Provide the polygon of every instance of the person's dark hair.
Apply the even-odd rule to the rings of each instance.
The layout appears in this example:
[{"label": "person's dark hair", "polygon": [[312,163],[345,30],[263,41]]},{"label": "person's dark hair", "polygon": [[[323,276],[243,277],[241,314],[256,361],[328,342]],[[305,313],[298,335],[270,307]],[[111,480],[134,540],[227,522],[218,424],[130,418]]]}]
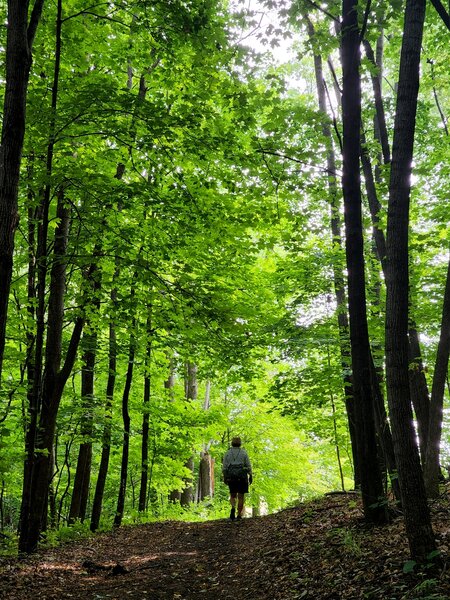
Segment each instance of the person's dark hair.
[{"label": "person's dark hair", "polygon": [[232,447],[240,447],[241,445],[241,438],[239,437],[233,437],[231,443]]}]

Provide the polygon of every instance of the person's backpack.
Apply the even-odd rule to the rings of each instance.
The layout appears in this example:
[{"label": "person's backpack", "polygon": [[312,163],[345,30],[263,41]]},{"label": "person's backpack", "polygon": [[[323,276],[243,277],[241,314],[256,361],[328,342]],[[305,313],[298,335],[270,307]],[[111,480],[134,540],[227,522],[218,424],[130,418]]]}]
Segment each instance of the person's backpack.
[{"label": "person's backpack", "polygon": [[[246,476],[248,471],[247,467],[245,467],[243,463],[231,463],[225,468],[224,472],[224,476],[225,480],[229,480],[244,479]],[[236,458],[239,458],[240,451],[239,451]]]}]

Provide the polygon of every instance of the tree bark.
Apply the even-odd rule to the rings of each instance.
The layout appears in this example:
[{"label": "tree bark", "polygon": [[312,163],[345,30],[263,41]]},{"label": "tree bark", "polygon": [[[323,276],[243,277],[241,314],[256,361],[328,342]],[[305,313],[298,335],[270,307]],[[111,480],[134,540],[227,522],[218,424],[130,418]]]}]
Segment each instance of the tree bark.
[{"label": "tree bark", "polygon": [[83,335],[82,346],[84,346],[82,373],[81,398],[82,396],[81,434],[84,441],[80,444],[75,475],[68,521],[70,525],[77,520],[84,521],[86,514],[86,510],[89,492],[92,458],[92,438],[94,402],[94,378],[95,362],[97,342],[97,332],[85,331]]},{"label": "tree bark", "polygon": [[[357,450],[353,388],[353,383],[351,373],[351,358],[347,304],[345,293],[345,282],[340,258],[342,253],[343,244],[342,239],[338,187],[336,177],[336,163],[333,142],[326,103],[326,92],[324,80],[322,59],[320,55],[314,54],[315,75],[319,109],[323,116],[322,125],[322,131],[327,143],[327,163],[329,202],[330,206],[330,222],[333,248],[337,257],[333,262],[333,278],[339,334],[344,399],[346,408],[351,445],[354,474],[354,488],[359,488],[360,484],[359,463]],[[311,40],[315,33],[313,23],[307,18],[309,36]]]},{"label": "tree bark", "polygon": [[429,419],[430,407],[429,394],[421,352],[418,334],[415,324],[410,322],[408,333],[409,349],[409,374],[411,398],[417,422],[420,453],[423,466],[425,464],[427,443],[429,427]]},{"label": "tree bark", "polygon": [[448,369],[450,349],[450,262],[449,260],[445,289],[441,322],[440,337],[438,345],[432,386],[429,419],[429,425],[426,454],[424,473],[426,489],[429,497],[435,498],[439,496],[440,462],[440,446],[442,429],[444,394],[445,386],[448,374]]},{"label": "tree bark", "polygon": [[393,142],[386,245],[387,249],[386,280],[387,291],[386,308],[386,366],[388,401],[404,514],[406,531],[412,559],[423,562],[436,548],[426,497],[414,427],[409,383],[408,324],[409,292],[408,249],[409,205],[416,111],[419,85],[420,54],[425,14],[425,0],[407,0],[406,4]]},{"label": "tree bark", "polygon": [[[426,442],[428,431],[429,396],[423,369],[419,339],[415,326],[410,323],[409,346],[410,363],[415,365],[409,370],[411,398],[416,416],[422,461],[425,462]],[[377,40],[377,55],[376,59],[369,41],[365,40],[364,45],[367,57],[374,67],[378,68],[379,72],[371,75],[376,110],[375,119],[375,137],[380,143],[382,150],[382,158],[385,165],[391,162],[389,141],[382,95],[382,64],[383,38],[382,33]],[[377,254],[380,261],[384,275],[386,276],[386,243],[384,233],[380,226],[380,216],[382,209],[377,193],[369,156],[365,148],[365,143],[363,139],[361,157],[365,177],[368,200],[372,221]],[[379,182],[380,176],[379,169],[375,168],[375,177]]]},{"label": "tree bark", "polygon": [[[116,512],[114,520],[114,526],[120,526],[122,521],[125,504],[128,473],[129,446],[130,442],[130,431],[129,398],[133,376],[135,352],[135,333],[136,319],[134,317],[131,325],[132,331],[130,335],[129,350],[128,365],[124,390],[122,398],[123,439],[122,446],[122,454],[119,489]],[[134,295],[134,289],[132,289],[132,295]]]},{"label": "tree bark", "polygon": [[35,453],[29,481],[29,496],[33,501],[21,511],[21,526],[19,548],[20,552],[34,552],[37,548],[40,534],[46,528],[48,493],[51,474],[52,455],[57,414],[65,384],[72,370],[81,336],[84,320],[80,316],[75,323],[64,364],[60,369],[62,354],[62,337],[64,321],[64,306],[66,263],[66,250],[69,225],[68,209],[64,206],[63,191],[59,192],[57,213],[60,222],[55,232],[54,253],[50,284],[47,337],[44,375],[42,381],[42,398],[35,449]]},{"label": "tree bark", "polygon": [[32,57],[32,47],[37,27],[41,16],[44,0],[36,0],[28,23],[29,0],[8,0],[8,19],[6,49],[6,76],[0,151],[0,385],[1,381],[5,343],[8,303],[13,266],[14,238],[18,222],[18,192],[26,116],[26,100]]},{"label": "tree bark", "polygon": [[[90,530],[94,532],[99,528],[104,492],[108,470],[111,446],[112,412],[113,399],[116,379],[117,359],[117,352],[115,322],[112,319],[109,325],[109,361],[108,378],[106,391],[105,422],[103,430],[102,447],[102,451],[91,515]],[[116,292],[114,289],[111,294],[112,305],[116,303]]]},{"label": "tree bark", "polygon": [[[197,487],[198,491],[196,500],[201,501],[208,497],[213,497],[214,493],[214,461],[209,454],[209,443],[204,445],[203,451],[200,454],[200,458],[198,479],[198,483]],[[205,396],[203,406],[203,408],[206,412],[210,407],[210,397],[211,383],[209,379],[206,383]]]},{"label": "tree bark", "polygon": [[[185,396],[187,401],[197,399],[198,393],[197,371],[197,367],[195,364],[188,362],[186,366],[185,389]],[[193,502],[194,496],[193,482],[194,472],[194,459],[191,455],[186,462],[185,466],[192,474],[184,479],[185,486],[181,493],[180,504],[187,507]]]},{"label": "tree bark", "polygon": [[139,501],[139,512],[145,512],[147,508],[147,497],[149,466],[149,434],[151,385],[151,377],[150,372],[151,364],[152,342],[151,307],[151,304],[148,308],[147,331],[147,350],[144,383],[143,414],[142,433],[141,462],[141,475]]},{"label": "tree bark", "polygon": [[388,519],[383,500],[383,485],[378,459],[374,420],[374,405],[371,386],[370,346],[369,342],[366,309],[364,260],[361,206],[361,188],[359,162],[360,144],[361,106],[359,31],[357,16],[357,2],[353,0],[343,0],[343,14],[341,46],[343,73],[343,91],[342,98],[343,120],[343,187],[346,234],[346,253],[348,276],[348,294],[354,398],[356,412],[357,444],[359,458],[364,515],[368,522],[383,523]]}]

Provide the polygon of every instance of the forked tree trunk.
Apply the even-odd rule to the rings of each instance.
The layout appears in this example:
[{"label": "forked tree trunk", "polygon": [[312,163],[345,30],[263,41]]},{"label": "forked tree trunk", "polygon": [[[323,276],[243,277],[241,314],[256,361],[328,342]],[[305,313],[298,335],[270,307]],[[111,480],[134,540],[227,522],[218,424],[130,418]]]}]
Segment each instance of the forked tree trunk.
[{"label": "forked tree trunk", "polygon": [[42,387],[42,401],[35,447],[35,455],[31,470],[29,496],[33,501],[21,511],[21,526],[19,548],[20,552],[32,552],[36,550],[41,532],[45,529],[47,518],[48,493],[51,474],[52,455],[57,415],[65,384],[73,367],[84,323],[83,318],[78,318],[74,327],[63,367],[60,368],[62,356],[62,337],[64,321],[64,306],[66,263],[66,250],[69,225],[69,217],[61,191],[58,201],[57,214],[59,221],[55,234],[53,265],[51,271],[47,340],[45,358],[45,366]]},{"label": "forked tree trunk", "polygon": [[387,251],[386,283],[387,289],[386,312],[386,372],[389,409],[402,498],[406,531],[412,559],[423,562],[436,548],[426,497],[413,420],[409,382],[408,319],[409,298],[408,241],[410,187],[417,103],[419,84],[420,54],[425,14],[425,0],[407,0],[406,4],[393,142],[386,243]]}]

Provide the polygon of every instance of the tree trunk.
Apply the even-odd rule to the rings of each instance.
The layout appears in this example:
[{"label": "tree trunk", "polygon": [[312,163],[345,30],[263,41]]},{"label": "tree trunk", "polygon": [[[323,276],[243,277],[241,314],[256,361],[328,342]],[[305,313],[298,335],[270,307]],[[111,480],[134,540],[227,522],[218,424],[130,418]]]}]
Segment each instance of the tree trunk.
[{"label": "tree trunk", "polygon": [[6,46],[6,76],[0,152],[0,385],[1,381],[5,342],[8,304],[13,265],[14,241],[15,232],[18,224],[18,193],[20,170],[26,118],[26,101],[30,69],[32,60],[32,47],[37,27],[41,16],[44,0],[36,0],[28,23],[29,0],[8,0],[8,20]]},{"label": "tree trunk", "polygon": [[199,475],[198,488],[198,497],[199,501],[213,497],[214,491],[213,485],[214,483],[213,475],[214,471],[214,461],[206,450],[200,453]]},{"label": "tree trunk", "polygon": [[[345,283],[341,261],[342,249],[343,245],[342,240],[340,210],[340,199],[336,177],[336,163],[332,137],[326,103],[326,92],[323,74],[323,65],[321,55],[314,54],[315,74],[319,108],[322,115],[322,131],[327,143],[327,159],[328,189],[330,202],[330,220],[333,248],[336,254],[336,258],[333,262],[333,278],[339,334],[343,388],[352,453],[354,473],[354,487],[359,488],[360,480],[356,439],[353,388],[352,378],[350,373],[351,359],[347,305],[345,294]],[[315,33],[312,22],[307,18],[309,36],[311,40]]]},{"label": "tree trunk", "polygon": [[[94,532],[98,529],[101,515],[104,492],[108,470],[111,446],[112,412],[113,399],[116,379],[117,357],[117,353],[115,323],[111,321],[109,327],[109,370],[106,393],[105,422],[103,432],[101,459],[94,497],[90,525],[90,530]],[[112,305],[116,303],[116,292],[114,289],[111,294]]]},{"label": "tree trunk", "polygon": [[[186,366],[185,387],[185,396],[187,401],[197,399],[198,394],[197,371],[197,367],[195,364],[188,362]],[[184,479],[185,486],[181,492],[180,503],[183,506],[188,506],[193,502],[194,496],[193,482],[194,474],[194,459],[192,455],[186,462],[185,466],[192,474]]]},{"label": "tree trunk", "polygon": [[[167,380],[164,381],[164,389],[168,391],[169,399],[172,403],[174,400],[174,396],[175,374],[175,367],[174,360],[172,356],[168,356],[169,362],[169,372]],[[169,494],[168,498],[170,502],[174,503],[180,501],[181,497],[181,492],[178,490],[172,490]]]},{"label": "tree trunk", "polygon": [[[410,365],[414,363],[414,368],[409,369],[411,397],[417,421],[420,448],[423,463],[425,462],[426,440],[428,434],[429,412],[429,395],[423,369],[419,340],[415,325],[410,325],[409,338],[409,355]],[[382,64],[383,36],[380,35],[377,44],[377,58],[375,58],[372,48],[367,40],[363,41],[367,57],[374,67],[380,69],[377,74],[371,73],[376,110],[375,121],[375,137],[380,143],[382,150],[382,157],[385,165],[391,162],[389,142],[382,95]],[[378,199],[368,153],[363,145],[361,156],[366,182],[366,186],[374,233],[374,239],[384,275],[386,276],[386,243],[384,234],[380,226],[380,215],[382,211],[382,207]],[[378,172],[378,183],[381,178]]]},{"label": "tree trunk", "polygon": [[[54,137],[59,81],[61,49],[62,0],[58,0],[57,8],[54,73],[53,77],[51,102],[52,114],[50,122],[46,156],[46,167],[47,183],[41,193],[40,204],[35,213],[29,211],[29,242],[34,244],[34,232],[30,228],[34,228],[33,221],[35,216],[39,223],[37,241],[36,258],[34,262],[32,255],[34,251],[30,245],[29,250],[30,255],[28,281],[29,299],[35,300],[35,295],[37,291],[36,332],[34,339],[33,366],[29,368],[29,383],[28,394],[30,418],[25,438],[25,444],[26,458],[24,464],[24,472],[20,523],[22,523],[22,511],[25,515],[29,514],[32,500],[30,496],[32,473],[34,467],[35,447],[42,392],[42,368],[44,347],[46,300],[46,287],[48,264],[48,230],[52,167],[54,148]],[[37,274],[37,290],[35,289],[35,278]],[[33,10],[37,8],[37,1]]]},{"label": "tree trunk", "polygon": [[417,330],[414,324],[410,322],[408,333],[409,351],[409,377],[411,398],[417,422],[418,435],[421,459],[423,465],[425,464],[428,433],[429,429],[430,407],[429,394],[421,352],[418,334]]},{"label": "tree trunk", "polygon": [[59,223],[55,232],[54,256],[51,274],[48,316],[48,326],[44,374],[42,382],[42,400],[36,439],[35,456],[31,470],[29,497],[33,500],[27,508],[27,512],[22,509],[19,548],[20,552],[32,552],[36,550],[40,534],[45,527],[47,519],[48,492],[51,475],[52,454],[57,415],[64,387],[74,364],[84,322],[82,318],[78,318],[74,327],[63,367],[60,369],[62,354],[62,336],[64,321],[64,306],[66,263],[66,249],[69,226],[69,216],[63,200],[63,192],[61,191],[58,200],[57,214]]},{"label": "tree trunk", "polygon": [[[120,526],[122,521],[125,504],[128,473],[129,446],[130,440],[130,419],[128,406],[134,367],[135,347],[135,333],[136,319],[133,317],[131,326],[132,330],[130,337],[128,365],[124,390],[122,398],[123,437],[121,466],[119,490],[116,513],[114,520],[114,526]],[[134,289],[131,294],[134,295]]]},{"label": "tree trunk", "polygon": [[437,352],[432,386],[429,419],[429,426],[426,456],[424,472],[426,489],[429,497],[435,498],[439,496],[440,462],[440,446],[442,430],[443,408],[445,384],[447,379],[450,348],[450,262],[449,260],[445,289],[442,313],[440,336]]},{"label": "tree trunk", "polygon": [[147,331],[147,351],[144,381],[143,415],[142,434],[141,463],[141,475],[139,501],[139,512],[145,512],[147,508],[147,495],[149,467],[149,432],[151,387],[151,377],[150,373],[151,363],[152,339],[151,318],[151,304],[148,308]]},{"label": "tree trunk", "polygon": [[409,292],[408,247],[410,183],[413,153],[415,122],[419,84],[420,53],[425,13],[425,0],[407,0],[406,5],[395,120],[388,208],[386,284],[387,288],[386,313],[386,366],[388,399],[406,529],[411,555],[414,560],[423,561],[436,547],[426,497],[414,427],[409,384],[408,321]]},{"label": "tree trunk", "polygon": [[[198,480],[197,491],[198,489],[197,497],[197,501],[201,501],[208,497],[213,497],[214,493],[214,461],[209,454],[209,443],[204,445],[204,449],[200,454],[200,458]],[[209,379],[206,383],[205,396],[203,406],[203,408],[206,412],[210,407],[210,399],[211,383]]]},{"label": "tree trunk", "polygon": [[92,454],[92,440],[94,401],[94,375],[97,339],[97,332],[85,331],[83,335],[82,345],[84,347],[82,373],[81,398],[82,396],[81,434],[84,441],[80,444],[68,520],[70,524],[78,520],[84,521],[86,513],[87,502],[89,494],[89,488],[91,472]]},{"label": "tree trunk", "polygon": [[353,0],[343,0],[342,40],[341,45],[343,72],[343,93],[342,98],[343,120],[343,183],[346,235],[346,252],[348,276],[348,293],[354,398],[355,403],[357,438],[364,515],[368,522],[383,523],[388,519],[383,500],[383,484],[377,456],[377,449],[374,420],[374,405],[371,386],[370,346],[369,341],[366,310],[364,260],[361,207],[361,188],[359,162],[360,144],[361,106],[359,32],[357,16],[357,2]]}]

